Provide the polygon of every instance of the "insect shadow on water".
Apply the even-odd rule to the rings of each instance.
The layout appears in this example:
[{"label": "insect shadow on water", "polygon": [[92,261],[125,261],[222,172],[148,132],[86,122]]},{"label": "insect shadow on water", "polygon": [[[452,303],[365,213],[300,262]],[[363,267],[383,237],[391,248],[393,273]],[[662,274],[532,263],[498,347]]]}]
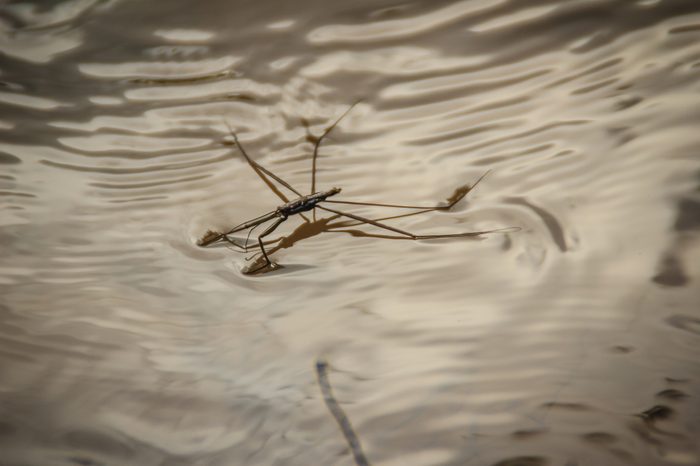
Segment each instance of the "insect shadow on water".
[{"label": "insect shadow on water", "polygon": [[[317,159],[321,143],[358,102],[355,102],[317,138],[310,135],[307,139],[314,144],[312,157],[311,186],[310,194],[303,194],[283,179],[251,158],[230,126],[225,122],[235,145],[250,166],[276,196],[282,200],[284,204],[269,212],[235,226],[227,231],[221,232],[209,230],[197,243],[201,247],[222,243],[240,252],[259,251],[245,260],[257,259],[243,273],[252,274],[273,270],[278,266],[271,261],[269,256],[280,249],[290,247],[297,241],[325,232],[341,232],[359,236],[387,239],[419,240],[453,238],[472,238],[489,233],[518,231],[518,227],[445,234],[415,234],[383,222],[387,220],[421,214],[433,211],[448,211],[478,185],[488,172],[484,173],[474,184],[458,187],[444,205],[428,206],[403,205],[399,204],[328,199],[342,192],[337,186],[324,191],[316,191]],[[320,205],[322,203],[367,206],[414,210],[410,213],[374,219]],[[264,240],[290,217],[297,214],[302,218],[304,223],[287,237],[282,237],[269,241]],[[394,234],[372,234],[357,230],[347,230],[346,228],[365,224],[370,225]],[[250,236],[256,227],[271,222],[265,230],[258,235],[255,243],[249,244]],[[316,208],[331,213],[331,217],[316,219]],[[297,196],[291,200],[273,180]],[[231,235],[248,230],[245,240]],[[303,214],[312,210],[312,221]],[[331,223],[344,217],[355,222],[342,221]],[[266,248],[274,245],[269,252]]]}]

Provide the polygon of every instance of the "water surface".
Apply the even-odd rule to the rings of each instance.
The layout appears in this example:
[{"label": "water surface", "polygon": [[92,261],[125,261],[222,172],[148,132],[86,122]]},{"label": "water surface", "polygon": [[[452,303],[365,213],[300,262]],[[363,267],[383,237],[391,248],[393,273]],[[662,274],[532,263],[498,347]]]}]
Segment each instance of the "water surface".
[{"label": "water surface", "polygon": [[[447,1],[398,2],[382,0],[347,2],[56,0],[48,2],[6,2],[0,9],[0,441],[2,465],[352,465],[357,463],[318,383],[317,362],[325,365],[333,396],[351,424],[367,462],[376,465],[700,465],[700,324],[698,275],[700,271],[700,6],[695,0]],[[228,122],[253,158],[303,192],[310,190],[312,141],[357,99],[363,99],[324,141],[318,162],[318,188],[343,187],[343,199],[426,205],[437,203],[491,171],[454,209],[386,221],[418,235],[516,227],[521,230],[469,239],[425,241],[393,240],[299,227],[301,219],[289,219],[275,234],[289,239],[272,257],[282,267],[268,274],[244,275],[245,255],[223,248],[199,249],[195,242],[207,229],[223,229],[270,211],[282,202],[249,167],[230,141]],[[384,208],[345,206],[346,211],[375,219],[397,213]],[[355,225],[354,230],[381,236],[385,231]]]}]

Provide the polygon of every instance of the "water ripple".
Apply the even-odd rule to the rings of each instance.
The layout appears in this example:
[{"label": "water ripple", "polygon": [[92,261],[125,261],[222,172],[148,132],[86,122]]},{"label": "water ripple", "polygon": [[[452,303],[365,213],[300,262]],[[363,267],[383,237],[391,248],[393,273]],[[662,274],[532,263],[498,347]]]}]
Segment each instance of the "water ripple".
[{"label": "water ripple", "polygon": [[[351,464],[358,443],[367,463],[389,465],[696,464],[698,458],[693,401],[700,395],[697,374],[698,185],[698,81],[700,8],[695,0],[528,2],[461,0],[442,2],[277,3],[242,5],[213,0],[204,9],[189,0],[176,0],[165,9],[142,2],[67,0],[44,5],[32,1],[0,7],[0,52],[6,56],[0,84],[0,167],[0,368],[0,449],[7,464],[285,464]],[[284,202],[252,171],[229,131],[230,126],[251,158],[304,194],[310,190],[313,144],[358,98],[359,102],[324,139],[317,157],[316,189],[343,188],[335,200],[435,206],[481,182],[449,210],[398,217],[408,211],[355,203],[337,207],[419,235],[505,229],[469,240],[389,239],[387,230],[318,212],[316,222],[291,215],[269,238],[274,272],[244,275],[256,253],[195,246],[207,229],[221,231],[274,210]],[[253,246],[266,226],[259,226],[248,238]],[[317,361],[324,361],[325,375],[319,386]]]},{"label": "water ripple", "polygon": [[443,8],[410,18],[380,21],[372,23],[359,25],[333,25],[323,26],[310,31],[307,35],[308,40],[314,44],[323,44],[369,42],[373,43],[410,37],[438,29],[458,21],[463,21],[486,11],[495,9],[507,2],[502,0],[490,1],[476,0],[478,1],[460,1]]}]

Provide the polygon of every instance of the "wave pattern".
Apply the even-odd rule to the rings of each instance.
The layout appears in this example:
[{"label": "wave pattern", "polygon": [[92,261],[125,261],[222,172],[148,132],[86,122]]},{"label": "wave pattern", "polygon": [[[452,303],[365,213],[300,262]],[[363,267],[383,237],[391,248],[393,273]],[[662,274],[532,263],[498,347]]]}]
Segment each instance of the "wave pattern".
[{"label": "wave pattern", "polygon": [[[0,446],[3,464],[90,465],[140,464],[259,465],[351,464],[358,461],[384,465],[625,465],[700,464],[696,422],[698,418],[698,250],[700,8],[695,0],[377,2],[207,2],[207,9],[189,0],[159,3],[89,0],[0,5],[0,53],[5,59],[0,80],[0,368]],[[491,171],[453,210],[388,220],[393,226],[421,234],[517,227],[520,231],[482,236],[479,241],[394,241],[365,235],[387,233],[364,226],[348,226],[349,234],[289,221],[278,230],[285,239],[272,257],[283,267],[262,276],[243,275],[246,258],[224,248],[200,249],[194,243],[207,229],[224,229],[274,209],[282,201],[261,182],[232,144],[231,127],[253,158],[303,192],[310,191],[313,141],[358,98],[360,102],[322,144],[318,164],[318,187],[342,186],[342,197],[356,201],[432,205]],[[378,219],[396,214],[380,207],[342,206],[356,214]],[[328,371],[322,393],[313,370],[319,360]]]}]

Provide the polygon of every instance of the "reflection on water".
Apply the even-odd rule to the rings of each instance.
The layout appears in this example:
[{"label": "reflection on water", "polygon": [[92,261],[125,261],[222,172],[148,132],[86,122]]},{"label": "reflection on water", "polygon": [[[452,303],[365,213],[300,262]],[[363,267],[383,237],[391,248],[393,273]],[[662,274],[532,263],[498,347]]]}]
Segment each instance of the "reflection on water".
[{"label": "reflection on water", "polygon": [[[57,0],[49,2],[6,2],[0,9],[0,408],[0,463],[11,465],[253,465],[360,464],[391,465],[699,465],[699,241],[700,5],[694,0],[449,1],[433,2],[207,2],[206,7],[191,1]],[[393,241],[375,237],[386,232],[357,224],[334,234],[322,222],[311,228],[295,217],[281,225],[274,258],[285,267],[263,275],[245,276],[246,256],[224,248],[198,249],[195,241],[209,229],[220,231],[274,209],[280,202],[228,142],[228,123],[254,159],[306,194],[310,188],[313,139],[359,97],[361,102],[320,146],[317,189],[343,188],[342,197],[363,202],[433,205],[491,169],[489,176],[452,210],[386,220],[395,228],[424,234],[520,227],[520,231],[482,236],[481,240]],[[344,205],[345,210],[370,219],[394,216],[394,209]]]}]

